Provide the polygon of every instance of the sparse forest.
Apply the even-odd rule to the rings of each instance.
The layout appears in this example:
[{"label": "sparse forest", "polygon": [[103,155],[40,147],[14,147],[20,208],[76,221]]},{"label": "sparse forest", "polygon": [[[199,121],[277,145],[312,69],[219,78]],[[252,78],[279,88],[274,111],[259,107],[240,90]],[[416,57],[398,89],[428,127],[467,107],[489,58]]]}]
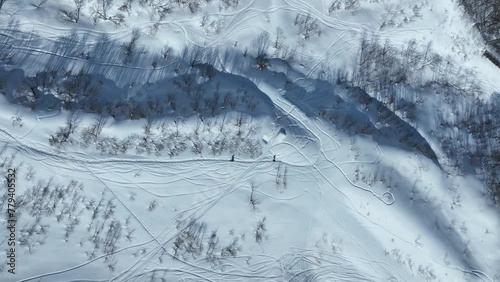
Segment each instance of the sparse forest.
[{"label": "sparse forest", "polygon": [[[0,202],[2,231],[7,224],[10,233],[0,232],[0,246],[15,254],[17,276],[11,276],[14,257],[0,256],[0,281],[136,281],[155,282],[178,281],[429,281],[500,281],[498,245],[500,194],[500,97],[498,79],[500,60],[500,3],[494,0],[331,0],[325,1],[177,0],[0,0],[0,133]],[[8,218],[16,216],[15,227]]]},{"label": "sparse forest", "polygon": [[497,59],[499,61],[500,47],[500,2],[495,0],[483,0],[479,1],[469,0],[458,0],[458,4],[464,8],[465,12],[469,14],[472,19],[475,23],[475,25],[481,33],[486,42],[491,46],[496,53]]}]

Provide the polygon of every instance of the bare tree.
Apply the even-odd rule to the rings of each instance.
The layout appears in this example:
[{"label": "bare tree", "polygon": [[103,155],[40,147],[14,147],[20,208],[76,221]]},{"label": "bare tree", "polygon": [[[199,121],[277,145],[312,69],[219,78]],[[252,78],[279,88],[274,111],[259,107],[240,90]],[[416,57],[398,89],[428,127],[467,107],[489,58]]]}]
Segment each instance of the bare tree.
[{"label": "bare tree", "polygon": [[154,200],[150,202],[148,207],[148,211],[154,211],[158,205],[158,201],[156,200]]},{"label": "bare tree", "polygon": [[167,96],[167,104],[169,105],[173,112],[177,111],[177,96],[175,94],[171,93],[170,92]]},{"label": "bare tree", "polygon": [[96,119],[94,123],[89,127],[85,128],[82,132],[82,139],[83,143],[87,145],[91,142],[95,142],[99,137],[108,119],[107,116],[101,115],[96,118]]},{"label": "bare tree", "polygon": [[92,79],[91,75],[87,74],[82,70],[76,75],[71,77],[64,82],[62,89],[58,90],[60,91],[59,95],[60,95],[65,107],[69,109],[75,104],[84,100],[85,99],[92,99],[96,96],[99,91],[100,85],[96,81]]},{"label": "bare tree", "polygon": [[141,33],[139,29],[135,28],[134,30],[133,28],[132,35],[130,41],[127,42],[122,44],[122,46],[121,46],[125,53],[126,59],[125,57],[125,62],[130,62],[131,57],[137,46],[137,42],[141,35]]},{"label": "bare tree", "polygon": [[98,10],[96,10],[100,12],[103,19],[108,19],[108,11],[111,6],[113,2],[113,0],[97,0]]},{"label": "bare tree", "polygon": [[210,19],[208,13],[206,12],[204,12],[202,17],[200,25],[202,26],[200,27],[205,27],[208,23]]},{"label": "bare tree", "polygon": [[66,122],[66,127],[68,128],[68,132],[71,134],[74,133],[81,123],[83,118],[82,115],[83,114],[79,111],[72,111],[68,116]]},{"label": "bare tree", "polygon": [[254,230],[255,241],[258,243],[260,243],[268,236],[266,235],[267,229],[265,224],[266,222],[266,218],[265,216],[260,220],[259,220]]},{"label": "bare tree", "polygon": [[255,61],[257,67],[260,71],[268,67],[269,60],[267,56],[267,49],[269,48],[270,42],[270,38],[269,33],[265,32],[262,32],[256,39],[253,44],[256,49],[257,49],[257,55]]},{"label": "bare tree", "polygon": [[221,255],[222,257],[226,257],[230,256],[234,257],[236,256],[238,251],[241,251],[242,248],[241,247],[238,243],[238,239],[237,237],[232,239],[234,240],[228,245],[221,249]]},{"label": "bare tree", "polygon": [[284,35],[284,31],[281,27],[277,27],[276,29],[276,33],[274,37],[273,47],[278,50],[280,50],[283,46],[286,36]]},{"label": "bare tree", "polygon": [[30,102],[35,103],[37,99],[41,97],[43,94],[38,88],[39,86],[38,81],[34,78],[29,77],[24,79],[22,86],[22,91],[24,95]]},{"label": "bare tree", "polygon": [[254,40],[253,44],[254,46],[257,50],[257,55],[259,55],[266,54],[268,47],[269,49],[270,42],[270,38],[269,33],[264,31]]},{"label": "bare tree", "polygon": [[257,186],[255,181],[253,179],[250,183],[251,192],[249,201],[252,208],[252,211],[258,211],[258,205],[262,203],[262,200],[257,198],[255,194],[256,189],[257,191]]},{"label": "bare tree", "polygon": [[217,257],[215,253],[215,250],[218,248],[220,241],[217,235],[217,231],[215,230],[214,229],[209,237],[207,249],[206,254],[206,258],[210,261],[215,262],[217,259]]},{"label": "bare tree", "polygon": [[345,6],[345,10],[353,12],[358,10],[360,5],[360,1],[358,0],[345,0],[344,4]]},{"label": "bare tree", "polygon": [[282,178],[283,189],[287,189],[288,185],[288,169],[289,168],[285,167]]},{"label": "bare tree", "polygon": [[[93,11],[92,14],[94,25],[96,25],[100,19],[114,23],[116,26],[120,26],[124,21],[125,20],[125,16],[121,13],[115,13],[117,14],[111,16],[107,14],[109,10],[112,6],[113,2],[113,0],[97,0],[97,1],[92,8]],[[118,10],[122,11],[123,10],[127,11],[127,9],[123,6]]]},{"label": "bare tree", "polygon": [[76,23],[78,23],[80,18],[82,8],[84,4],[85,0],[73,0],[73,1],[75,4],[75,8],[73,11],[69,11],[62,9],[60,11],[62,14],[62,19],[65,21]]},{"label": "bare tree", "polygon": [[329,13],[332,13],[333,12],[341,9],[342,1],[343,0],[334,0],[330,6],[328,10]]}]

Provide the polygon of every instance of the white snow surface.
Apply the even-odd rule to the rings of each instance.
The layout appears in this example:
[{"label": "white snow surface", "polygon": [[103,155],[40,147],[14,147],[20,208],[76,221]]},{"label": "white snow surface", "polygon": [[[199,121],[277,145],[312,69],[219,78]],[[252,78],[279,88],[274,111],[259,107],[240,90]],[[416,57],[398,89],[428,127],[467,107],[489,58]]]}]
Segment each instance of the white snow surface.
[{"label": "white snow surface", "polygon": [[[342,85],[326,86],[311,77],[320,77],[322,70],[355,67],[362,33],[375,34],[397,46],[415,38],[423,46],[430,42],[436,52],[462,66],[474,70],[487,98],[489,94],[500,90],[500,70],[482,56],[484,44],[456,3],[450,0],[407,1],[403,0],[360,1],[360,10],[328,12],[331,1],[271,0],[241,0],[236,8],[220,9],[217,1],[201,1],[201,11],[192,15],[187,8],[178,8],[162,20],[151,18],[146,7],[134,2],[121,27],[104,20],[93,25],[90,15],[92,6],[86,2],[80,23],[64,23],[59,18],[59,9],[73,9],[74,1],[48,0],[41,9],[31,5],[40,1],[7,1],[0,13],[0,43],[14,51],[15,64],[3,67],[4,71],[23,70],[12,74],[7,85],[22,75],[32,76],[48,67],[62,67],[74,74],[83,69],[101,78],[112,99],[146,98],[172,86],[173,69],[178,66],[183,48],[211,47],[227,52],[217,62],[215,79],[223,89],[245,88],[248,96],[258,103],[255,112],[245,112],[254,128],[252,138],[261,145],[259,154],[250,157],[241,148],[215,155],[210,153],[210,144],[222,123],[235,133],[237,112],[229,112],[228,122],[222,115],[203,119],[199,137],[205,149],[200,155],[189,150],[172,157],[166,153],[150,154],[131,151],[112,155],[74,144],[61,150],[49,145],[48,139],[65,121],[69,113],[64,109],[34,110],[10,103],[4,95],[0,96],[0,157],[2,169],[17,168],[16,191],[18,198],[38,185],[50,187],[24,199],[17,224],[16,274],[9,273],[5,255],[0,256],[0,281],[482,281],[500,281],[500,217],[480,177],[473,171],[455,174],[445,170],[440,162],[397,142],[398,134],[370,116],[370,111],[350,100],[349,91]],[[264,30],[275,36],[276,27],[283,27],[288,46],[297,50],[296,58],[289,65],[277,60],[266,70],[259,71],[241,53],[254,47],[254,39]],[[351,111],[355,121],[390,133],[375,137],[348,132],[316,115],[321,106],[336,104],[331,92],[348,102],[338,105],[340,114]],[[413,126],[438,157],[442,156],[440,144],[428,133],[435,128],[435,110],[442,98],[428,98],[418,110],[419,117]],[[146,119],[118,120],[110,118],[103,130],[103,135],[124,138],[133,133],[141,134]],[[300,43],[293,21],[297,14],[310,15],[319,22],[322,33]],[[127,64],[122,62],[120,45],[130,39],[134,27],[142,31],[138,45],[143,52]],[[180,132],[189,137],[200,122],[196,115],[188,113],[182,123]],[[155,121],[153,127],[157,137],[163,121],[173,133],[172,115]],[[172,46],[174,55],[151,68],[152,62],[163,55],[165,44]],[[393,24],[380,29],[386,12],[399,7],[400,11],[391,16]],[[7,248],[6,220],[2,217],[0,239],[3,250]],[[209,238],[214,229],[218,239],[213,255],[209,255]],[[83,112],[81,129],[90,124],[97,115]],[[103,50],[88,60],[79,55],[86,50]],[[112,227],[120,225],[121,236],[113,244]],[[58,203],[53,212],[42,211],[41,207],[53,201]],[[415,5],[419,6],[421,16],[410,20]],[[109,13],[116,13],[121,3],[116,0]],[[215,82],[206,82],[205,89],[216,89]],[[204,15],[212,25],[200,26]],[[154,23],[159,23],[158,32],[150,32]],[[227,252],[233,242],[236,253]],[[103,206],[95,213],[95,208],[101,200]],[[442,106],[443,116],[451,108]],[[250,198],[256,199],[256,208],[252,207]],[[22,127],[13,121],[22,118]],[[187,252],[189,246],[200,251]],[[183,246],[175,253],[176,243]],[[105,207],[112,202],[108,215]],[[235,162],[228,161],[234,152]]]}]

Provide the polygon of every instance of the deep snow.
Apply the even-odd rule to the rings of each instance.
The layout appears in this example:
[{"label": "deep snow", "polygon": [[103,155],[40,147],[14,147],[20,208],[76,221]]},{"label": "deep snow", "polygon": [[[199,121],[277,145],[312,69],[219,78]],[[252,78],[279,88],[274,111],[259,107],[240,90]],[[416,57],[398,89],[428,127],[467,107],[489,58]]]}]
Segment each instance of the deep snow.
[{"label": "deep snow", "polygon": [[[388,39],[395,47],[415,38],[423,47],[430,41],[435,52],[455,63],[451,69],[472,68],[481,87],[477,99],[486,100],[499,88],[500,70],[480,55],[484,44],[453,1],[362,1],[359,10],[328,12],[328,1],[241,1],[236,8],[219,8],[217,1],[201,4],[201,11],[193,15],[186,7],[174,6],[177,11],[160,20],[148,14],[149,6],[134,2],[121,27],[104,20],[92,25],[90,3],[85,3],[81,20],[77,25],[59,21],[59,9],[73,9],[73,1],[48,1],[40,8],[28,5],[28,1],[6,2],[0,13],[0,45],[13,61],[9,64],[3,62],[0,74],[3,79],[0,101],[1,170],[17,167],[16,193],[18,204],[16,275],[8,274],[4,256],[0,257],[0,281],[203,281],[500,281],[500,223],[498,212],[476,167],[466,162],[461,170],[455,167],[437,131],[457,142],[471,137],[466,131],[441,129],[442,121],[454,121],[468,113],[467,97],[459,97],[449,103],[439,88],[396,85],[395,90],[412,98],[423,97],[416,109],[416,118],[409,120],[405,111],[387,107],[377,93],[368,93],[345,82],[334,83],[334,69],[356,69],[361,36],[367,32]],[[81,133],[97,119],[97,113],[79,113],[82,123],[72,135],[73,141],[61,149],[49,144],[49,137],[64,125],[70,113],[55,100],[57,89],[40,90],[45,94],[34,110],[13,103],[14,97],[26,95],[22,80],[47,69],[59,69],[63,81],[83,70],[101,85],[100,99],[112,101],[147,101],[149,97],[165,100],[166,93],[177,97],[177,110],[171,104],[148,125],[147,117],[107,118],[100,137],[84,145]],[[257,46],[255,40],[263,30],[275,36],[277,27],[283,27],[286,47],[297,51],[293,59],[271,45],[265,51],[274,57],[265,70],[256,70],[253,58]],[[322,33],[303,40],[293,23],[297,14],[316,18]],[[212,111],[196,109],[191,103],[199,90],[206,106],[216,95],[231,92],[235,101]],[[127,43],[134,27],[142,31],[134,54],[124,62],[122,43]],[[210,62],[215,68],[210,76],[201,75],[206,69],[189,61],[197,56],[196,49],[205,51],[198,60]],[[129,140],[128,150],[110,149]],[[1,246],[6,249],[6,233],[1,232]],[[109,13],[119,13],[117,2]],[[173,49],[166,57],[167,45]],[[150,29],[158,22],[158,31]]]}]

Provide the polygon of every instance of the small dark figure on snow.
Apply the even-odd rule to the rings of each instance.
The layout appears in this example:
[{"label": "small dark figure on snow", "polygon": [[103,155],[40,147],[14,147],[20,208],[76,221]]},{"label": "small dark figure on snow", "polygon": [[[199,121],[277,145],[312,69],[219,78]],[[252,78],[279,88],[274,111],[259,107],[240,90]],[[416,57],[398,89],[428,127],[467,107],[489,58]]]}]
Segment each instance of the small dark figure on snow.
[{"label": "small dark figure on snow", "polygon": [[233,162],[234,160],[234,154],[233,154],[230,161]]},{"label": "small dark figure on snow", "polygon": [[274,155],[273,158],[273,162],[277,161],[276,160],[276,155]]}]

